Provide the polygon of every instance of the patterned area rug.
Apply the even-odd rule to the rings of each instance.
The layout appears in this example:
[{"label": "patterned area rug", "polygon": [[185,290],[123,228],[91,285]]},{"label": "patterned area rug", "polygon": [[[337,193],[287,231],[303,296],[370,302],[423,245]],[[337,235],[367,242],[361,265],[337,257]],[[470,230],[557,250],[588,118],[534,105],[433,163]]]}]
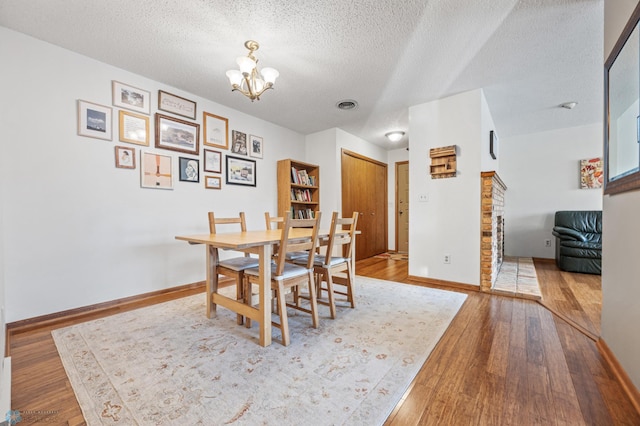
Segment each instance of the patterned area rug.
[{"label": "patterned area rug", "polygon": [[404,261],[408,260],[408,254],[404,253],[383,253],[375,256],[373,257],[381,258],[385,258],[395,260],[404,260]]},{"label": "patterned area rug", "polygon": [[360,277],[356,278],[357,309],[339,307],[336,320],[330,320],[327,306],[320,306],[320,328],[312,329],[310,317],[302,312],[290,317],[291,344],[286,348],[279,343],[279,331],[274,329],[274,343],[266,348],[259,347],[257,326],[247,329],[236,324],[235,314],[219,307],[217,318],[209,320],[205,317],[205,295],[200,294],[56,330],[52,334],[88,425],[116,424],[129,425],[251,425],[348,424],[371,425],[382,424],[396,405],[465,300],[464,294]]}]

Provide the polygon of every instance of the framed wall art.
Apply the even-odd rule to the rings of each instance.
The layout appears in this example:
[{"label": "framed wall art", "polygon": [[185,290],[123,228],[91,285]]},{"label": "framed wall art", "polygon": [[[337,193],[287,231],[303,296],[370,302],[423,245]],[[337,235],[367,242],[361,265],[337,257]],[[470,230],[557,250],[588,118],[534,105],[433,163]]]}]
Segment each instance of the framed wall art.
[{"label": "framed wall art", "polygon": [[137,114],[123,110],[119,110],[119,140],[124,142],[146,146],[149,146],[149,117],[143,115]]},{"label": "framed wall art", "polygon": [[112,140],[112,108],[78,99],[78,135],[107,140]]},{"label": "framed wall art", "polygon": [[263,138],[255,135],[250,135],[249,140],[249,144],[250,156],[256,158],[263,158]]},{"label": "framed wall art", "polygon": [[166,189],[173,189],[172,160],[171,156],[148,152],[140,152],[141,187],[145,188]]},{"label": "framed wall art", "polygon": [[598,158],[584,159],[580,161],[580,188],[583,189],[602,188],[604,180],[603,163],[602,158]]},{"label": "framed wall art", "polygon": [[195,155],[199,154],[199,124],[190,122],[156,113],[155,132],[155,144],[156,148],[161,148]]},{"label": "framed wall art", "polygon": [[195,120],[196,116],[196,102],[187,99],[161,90],[158,90],[158,109]]},{"label": "framed wall art", "polygon": [[114,106],[124,108],[149,115],[150,113],[150,92],[131,86],[125,84],[114,80],[112,83],[112,102]]},{"label": "framed wall art", "polygon": [[495,131],[491,130],[490,133],[490,155],[493,159],[497,159],[498,149],[498,137]]},{"label": "framed wall art", "polygon": [[204,149],[204,172],[222,173],[221,160],[222,156],[221,152],[212,150]]},{"label": "framed wall art", "polygon": [[115,163],[117,168],[134,169],[136,168],[135,149],[127,147],[121,146],[115,146]]},{"label": "framed wall art", "polygon": [[226,155],[226,183],[228,184],[248,186],[256,186],[256,161],[241,158],[233,157]]},{"label": "framed wall art", "polygon": [[223,117],[212,114],[207,112],[203,112],[204,145],[215,147],[222,149],[228,149],[228,119]]},{"label": "framed wall art", "polygon": [[179,157],[179,181],[195,182],[199,182],[199,160],[190,158]]},{"label": "framed wall art", "polygon": [[247,144],[247,134],[236,130],[232,130],[232,143],[231,152],[238,155],[248,155]]},{"label": "framed wall art", "polygon": [[204,180],[205,182],[205,188],[212,189],[221,189],[221,177],[217,176],[205,176]]}]

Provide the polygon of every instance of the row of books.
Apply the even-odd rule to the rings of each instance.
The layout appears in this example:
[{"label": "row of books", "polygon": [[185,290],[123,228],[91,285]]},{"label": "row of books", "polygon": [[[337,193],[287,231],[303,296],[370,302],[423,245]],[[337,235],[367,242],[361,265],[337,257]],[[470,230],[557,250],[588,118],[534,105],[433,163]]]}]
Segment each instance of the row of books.
[{"label": "row of books", "polygon": [[291,200],[293,201],[312,202],[312,195],[310,190],[306,189],[305,190],[299,189],[293,189],[292,187],[291,192]]},{"label": "row of books", "polygon": [[299,219],[311,219],[315,218],[315,212],[311,209],[306,209],[294,210],[292,206],[291,213],[292,217]]},{"label": "row of books", "polygon": [[303,185],[316,186],[316,176],[310,176],[307,171],[303,169],[299,170],[294,167],[291,167],[292,177],[292,182],[296,184]]}]

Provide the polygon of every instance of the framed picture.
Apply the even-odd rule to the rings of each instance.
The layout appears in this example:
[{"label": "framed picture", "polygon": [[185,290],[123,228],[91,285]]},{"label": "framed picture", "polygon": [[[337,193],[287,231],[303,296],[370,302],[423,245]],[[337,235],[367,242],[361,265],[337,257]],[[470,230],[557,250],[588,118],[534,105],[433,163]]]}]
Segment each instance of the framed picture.
[{"label": "framed picture", "polygon": [[149,117],[129,112],[124,110],[119,110],[119,137],[120,141],[147,146],[149,145]]},{"label": "framed picture", "polygon": [[602,188],[604,179],[603,166],[602,157],[580,160],[580,188],[583,189]]},{"label": "framed picture", "polygon": [[190,158],[179,157],[179,181],[195,182],[199,182],[199,160]]},{"label": "framed picture", "polygon": [[135,154],[135,150],[132,148],[121,146],[115,146],[115,162],[117,168],[134,169],[136,168]]},{"label": "framed picture", "polygon": [[141,187],[145,188],[168,189],[173,189],[172,162],[172,157],[167,155],[163,155],[155,153],[141,151],[140,156],[141,168]]},{"label": "framed picture", "polygon": [[217,176],[205,176],[204,180],[205,182],[205,187],[209,189],[221,189],[221,177]]},{"label": "framed picture", "polygon": [[492,130],[491,132],[490,130],[490,154],[493,159],[497,159],[498,147],[498,138],[496,132]]},{"label": "framed picture", "polygon": [[115,106],[131,110],[149,115],[150,113],[150,92],[124,84],[114,80],[112,83],[112,104]]},{"label": "framed picture", "polygon": [[235,154],[242,155],[248,155],[247,144],[247,137],[246,133],[241,132],[234,130],[232,132],[232,143],[231,152]]},{"label": "framed picture", "polygon": [[161,90],[158,90],[158,109],[195,120],[196,116],[196,102],[172,94]]},{"label": "framed picture", "polygon": [[81,100],[78,100],[78,135],[108,140],[112,140],[112,111],[111,107],[96,104]]},{"label": "framed picture", "polygon": [[204,145],[212,146],[223,149],[228,149],[228,119],[223,117],[212,114],[207,112],[203,112],[204,138]]},{"label": "framed picture", "polygon": [[233,157],[226,155],[226,183],[229,184],[249,186],[256,186],[256,161],[240,158]]},{"label": "framed picture", "polygon": [[212,150],[204,149],[204,172],[222,173],[221,162],[222,155],[220,151],[216,151]]},{"label": "framed picture", "polygon": [[263,159],[263,138],[255,135],[250,135],[249,140],[250,157],[260,158]]},{"label": "framed picture", "polygon": [[199,154],[199,124],[190,122],[175,118],[166,116],[156,113],[155,142],[156,148],[161,148],[195,155]]}]

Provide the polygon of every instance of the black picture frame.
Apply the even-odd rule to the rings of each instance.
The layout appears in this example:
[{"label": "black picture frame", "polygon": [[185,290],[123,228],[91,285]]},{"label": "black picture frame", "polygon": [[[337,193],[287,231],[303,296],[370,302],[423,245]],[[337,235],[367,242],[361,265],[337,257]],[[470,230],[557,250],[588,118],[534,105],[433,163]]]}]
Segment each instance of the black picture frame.
[{"label": "black picture frame", "polygon": [[199,161],[200,160],[192,158],[184,157],[179,157],[179,180],[181,181],[198,183],[200,182]]},{"label": "black picture frame", "polygon": [[257,187],[256,170],[256,161],[244,158],[233,157],[228,155],[225,158],[226,169],[225,172],[227,184],[236,185]]},{"label": "black picture frame", "polygon": [[490,148],[489,152],[491,156],[493,159],[497,159],[498,149],[498,137],[495,131],[491,129],[490,134]]}]

